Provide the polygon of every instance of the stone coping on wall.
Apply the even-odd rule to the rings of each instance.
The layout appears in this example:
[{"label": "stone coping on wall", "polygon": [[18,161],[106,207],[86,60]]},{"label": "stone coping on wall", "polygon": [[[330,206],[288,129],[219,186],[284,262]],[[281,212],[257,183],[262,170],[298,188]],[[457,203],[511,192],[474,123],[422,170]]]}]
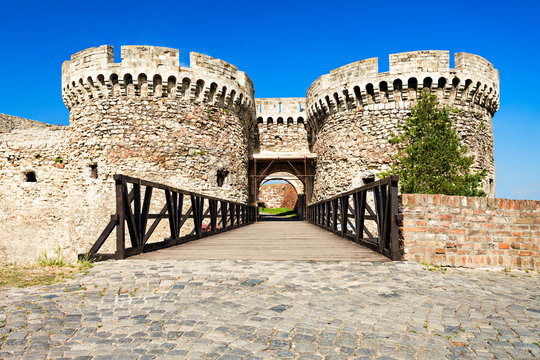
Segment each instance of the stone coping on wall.
[{"label": "stone coping on wall", "polygon": [[34,128],[50,128],[61,127],[58,125],[54,125],[34,120],[19,117],[0,113],[0,133],[5,133],[10,132],[14,130],[20,130]]},{"label": "stone coping on wall", "polygon": [[400,230],[403,243],[403,259],[432,265],[480,268],[513,269],[540,269],[540,201],[439,195],[423,194],[402,194],[401,199],[403,221]]}]

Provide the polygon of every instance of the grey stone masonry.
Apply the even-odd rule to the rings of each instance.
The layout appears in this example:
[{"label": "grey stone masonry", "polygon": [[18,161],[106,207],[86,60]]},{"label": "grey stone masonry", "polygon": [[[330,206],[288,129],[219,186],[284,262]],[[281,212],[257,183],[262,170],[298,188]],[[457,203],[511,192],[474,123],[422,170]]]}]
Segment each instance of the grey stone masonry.
[{"label": "grey stone masonry", "polygon": [[427,268],[421,264],[396,262],[368,263],[289,261],[280,262],[230,261],[165,261],[126,260],[99,263],[87,274],[61,284],[23,289],[0,290],[0,359],[13,359],[287,359],[534,359],[540,357],[540,314],[539,297],[540,275],[536,273]]}]

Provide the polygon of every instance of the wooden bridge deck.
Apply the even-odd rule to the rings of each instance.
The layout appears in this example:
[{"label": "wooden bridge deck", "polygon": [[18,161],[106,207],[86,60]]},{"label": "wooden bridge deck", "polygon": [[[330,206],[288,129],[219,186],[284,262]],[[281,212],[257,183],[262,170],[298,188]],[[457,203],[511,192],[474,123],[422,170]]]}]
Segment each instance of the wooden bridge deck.
[{"label": "wooden bridge deck", "polygon": [[301,221],[289,222],[272,222],[260,222],[219,234],[172,247],[131,257],[138,259],[167,260],[178,259],[258,260],[304,260],[327,261],[390,261],[387,258],[367,248],[340,237],[318,227]]}]

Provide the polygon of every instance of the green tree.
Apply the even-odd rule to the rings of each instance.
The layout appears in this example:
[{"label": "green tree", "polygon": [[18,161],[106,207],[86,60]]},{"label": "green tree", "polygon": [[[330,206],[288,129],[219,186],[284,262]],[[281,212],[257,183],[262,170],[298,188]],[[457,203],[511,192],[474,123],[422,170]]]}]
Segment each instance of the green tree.
[{"label": "green tree", "polygon": [[486,169],[472,173],[470,168],[474,161],[474,155],[467,156],[468,149],[465,145],[461,145],[459,137],[453,128],[448,108],[440,108],[436,96],[432,95],[427,91],[423,91],[420,95],[416,106],[412,107],[410,116],[405,119],[405,123],[399,126],[401,135],[392,134],[390,141],[397,149],[393,164],[389,170],[380,175],[385,176],[397,174],[400,178],[401,189],[403,193],[417,193],[440,194],[470,196],[485,196],[485,192],[480,187],[480,183],[486,175]]}]

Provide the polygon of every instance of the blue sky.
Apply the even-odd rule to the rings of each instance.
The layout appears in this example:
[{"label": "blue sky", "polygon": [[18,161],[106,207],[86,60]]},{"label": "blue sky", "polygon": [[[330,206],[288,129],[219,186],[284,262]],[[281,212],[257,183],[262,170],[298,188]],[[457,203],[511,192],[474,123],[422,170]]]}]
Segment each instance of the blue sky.
[{"label": "blue sky", "polygon": [[236,65],[251,77],[255,85],[257,97],[302,97],[311,83],[319,76],[345,64],[370,57],[379,57],[380,72],[388,70],[388,53],[431,49],[473,53],[486,57],[501,73],[501,106],[494,118],[496,177],[497,197],[535,199],[540,201],[540,104],[537,87],[540,82],[540,5],[533,1],[464,1],[438,2],[390,1],[272,2],[180,1],[171,2],[61,1],[13,1],[1,0],[0,5],[0,30],[2,45],[0,64],[3,85],[0,89],[0,112],[56,124],[67,124],[69,115],[61,99],[61,64],[74,53],[89,47],[107,44],[115,47],[117,62],[120,57],[120,46],[142,44],[179,48],[182,62],[189,63],[189,51],[196,51],[222,59]]}]

